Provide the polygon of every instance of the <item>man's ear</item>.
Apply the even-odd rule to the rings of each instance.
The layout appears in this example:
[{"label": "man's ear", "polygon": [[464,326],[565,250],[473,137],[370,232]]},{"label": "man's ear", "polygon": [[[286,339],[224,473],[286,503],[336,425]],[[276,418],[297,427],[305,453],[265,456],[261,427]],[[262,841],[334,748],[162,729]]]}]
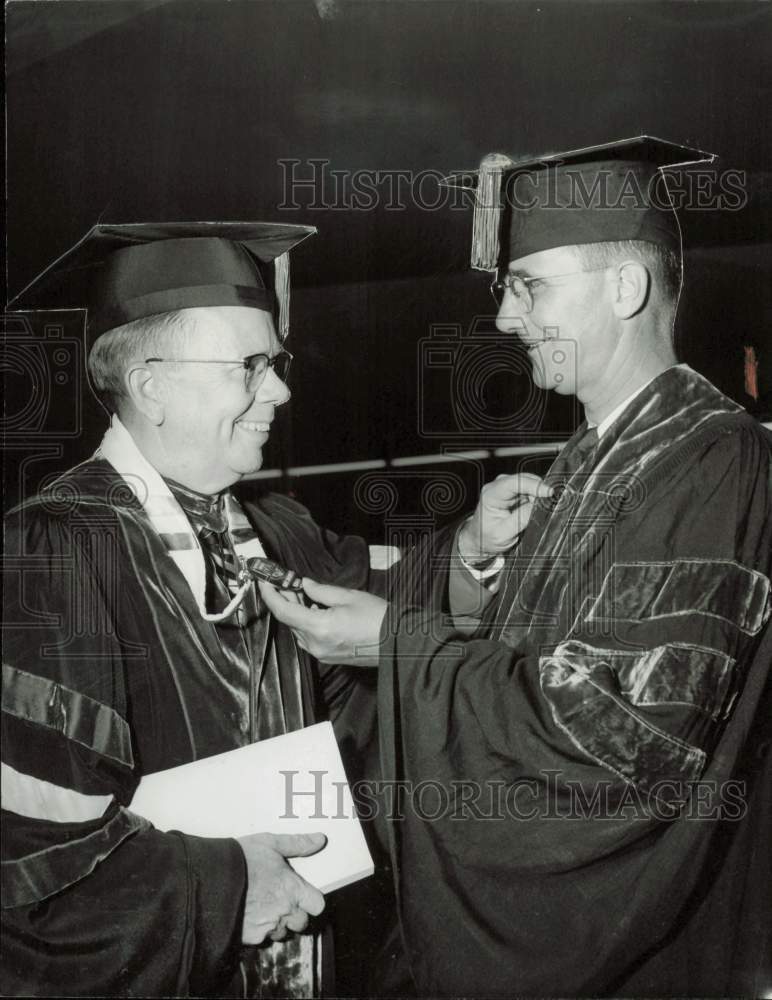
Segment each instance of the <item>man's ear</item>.
[{"label": "man's ear", "polygon": [[648,301],[651,291],[651,276],[645,265],[638,261],[627,260],[617,266],[617,290],[613,305],[616,316],[621,319],[630,319],[642,310]]},{"label": "man's ear", "polygon": [[126,390],[134,408],[146,418],[153,425],[159,426],[163,423],[165,414],[165,407],[158,380],[148,366],[139,365],[129,370],[125,377]]}]

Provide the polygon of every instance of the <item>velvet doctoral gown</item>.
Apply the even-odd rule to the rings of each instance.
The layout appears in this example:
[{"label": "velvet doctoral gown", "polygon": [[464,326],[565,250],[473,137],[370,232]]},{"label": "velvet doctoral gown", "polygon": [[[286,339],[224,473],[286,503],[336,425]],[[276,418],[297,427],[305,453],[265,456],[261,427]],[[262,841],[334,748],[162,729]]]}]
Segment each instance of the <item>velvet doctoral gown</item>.
[{"label": "velvet doctoral gown", "polygon": [[[3,842],[3,992],[7,995],[227,995],[237,967],[246,881],[245,859],[237,842],[159,832],[129,809],[140,776],[221,752],[316,721],[321,708],[319,679],[289,631],[268,616],[252,592],[242,610],[241,627],[204,621],[189,586],[132,490],[103,457],[79,465],[9,516],[6,539],[3,728],[4,833]],[[303,574],[357,588],[368,587],[368,551],[362,539],[340,538],[319,528],[301,505],[280,496],[268,495],[242,505],[268,555]],[[294,969],[287,967],[284,982],[290,991]]]},{"label": "velvet doctoral gown", "polygon": [[[456,630],[444,610],[450,531],[403,561],[389,619],[378,683],[383,777],[393,785],[389,836],[396,879],[403,946],[420,995],[761,995],[772,987],[770,860],[772,833],[770,745],[770,571],[772,560],[769,434],[689,367],[679,365],[658,376],[621,414],[557,499],[539,504],[517,548],[507,560],[497,597],[472,639]],[[569,453],[585,430],[581,428],[565,449]]]}]

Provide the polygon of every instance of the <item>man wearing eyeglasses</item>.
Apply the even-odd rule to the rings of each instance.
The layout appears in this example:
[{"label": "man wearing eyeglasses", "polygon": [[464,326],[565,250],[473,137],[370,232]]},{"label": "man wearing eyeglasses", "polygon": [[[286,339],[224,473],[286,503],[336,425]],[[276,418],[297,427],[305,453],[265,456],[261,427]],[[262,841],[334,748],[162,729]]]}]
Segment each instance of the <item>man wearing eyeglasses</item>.
[{"label": "man wearing eyeglasses", "polygon": [[[473,264],[488,271],[499,265],[496,326],[526,348],[537,386],[580,399],[586,417],[545,478],[552,497],[534,502],[525,531],[517,513],[528,503],[516,477],[506,476],[487,486],[473,515],[403,561],[403,589],[390,605],[375,596],[303,581],[318,609],[293,605],[264,585],[265,601],[320,661],[378,666],[382,777],[404,789],[399,808],[386,813],[399,902],[399,925],[389,941],[378,991],[387,995],[578,996],[760,995],[772,984],[772,930],[769,918],[772,764],[769,751],[772,541],[772,453],[768,431],[675,355],[673,331],[681,277],[680,229],[659,168],[702,158],[700,152],[647,138],[500,167],[474,178],[479,195]],[[471,638],[448,615],[448,553],[455,550],[478,577],[488,606]],[[415,582],[434,572],[435,612],[430,615],[411,597]],[[495,244],[501,203],[501,254]]]},{"label": "man wearing eyeglasses", "polygon": [[276,412],[291,397],[287,382],[290,357],[279,341],[287,301],[276,302],[264,279],[274,270],[277,289],[286,289],[286,253],[314,230],[294,225],[100,226],[41,277],[20,304],[54,307],[88,305],[89,374],[112,419],[95,456],[63,475],[9,515],[6,552],[20,571],[7,581],[4,644],[3,807],[4,993],[8,995],[309,996],[319,993],[319,938],[307,925],[324,907],[323,895],[292,870],[287,858],[315,853],[324,846],[324,836],[257,835],[222,841],[157,831],[129,808],[140,777],[298,729],[317,720],[321,702],[320,682],[309,655],[298,649],[288,629],[275,621],[240,574],[240,557],[266,555],[302,573],[360,588],[370,583],[367,545],[360,539],[338,537],[319,528],[299,504],[274,494],[240,502],[231,487],[260,468]]}]

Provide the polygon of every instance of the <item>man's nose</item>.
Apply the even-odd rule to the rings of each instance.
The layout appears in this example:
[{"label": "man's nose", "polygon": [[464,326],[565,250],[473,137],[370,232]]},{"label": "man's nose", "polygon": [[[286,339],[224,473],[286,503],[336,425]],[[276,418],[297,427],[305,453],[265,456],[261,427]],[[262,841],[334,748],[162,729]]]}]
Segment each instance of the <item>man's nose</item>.
[{"label": "man's nose", "polygon": [[264,377],[257,390],[256,394],[256,398],[259,402],[268,403],[279,406],[287,402],[291,398],[291,393],[286,383],[275,373],[274,369],[269,367],[266,372]]},{"label": "man's nose", "polygon": [[505,333],[522,333],[524,330],[524,324],[522,312],[520,308],[518,298],[507,288],[505,291],[496,317],[495,324],[498,330]]}]

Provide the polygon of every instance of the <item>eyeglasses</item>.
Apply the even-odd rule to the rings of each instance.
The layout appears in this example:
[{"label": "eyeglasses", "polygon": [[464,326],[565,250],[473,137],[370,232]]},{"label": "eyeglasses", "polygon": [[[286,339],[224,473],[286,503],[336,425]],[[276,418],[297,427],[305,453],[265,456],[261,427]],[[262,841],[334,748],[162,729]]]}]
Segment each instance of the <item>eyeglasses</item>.
[{"label": "eyeglasses", "polygon": [[144,363],[205,364],[223,364],[241,366],[245,371],[245,387],[247,391],[256,391],[263,381],[269,368],[273,369],[274,373],[282,381],[286,383],[293,356],[290,352],[282,350],[271,356],[260,353],[251,355],[239,360],[201,359],[147,358]]},{"label": "eyeglasses", "polygon": [[533,292],[530,286],[534,283],[586,273],[591,273],[606,270],[608,265],[602,267],[582,269],[575,271],[552,275],[525,277],[516,274],[506,273],[503,278],[498,277],[490,284],[490,290],[496,304],[500,308],[507,290],[518,300],[522,313],[530,313],[533,307]]}]

